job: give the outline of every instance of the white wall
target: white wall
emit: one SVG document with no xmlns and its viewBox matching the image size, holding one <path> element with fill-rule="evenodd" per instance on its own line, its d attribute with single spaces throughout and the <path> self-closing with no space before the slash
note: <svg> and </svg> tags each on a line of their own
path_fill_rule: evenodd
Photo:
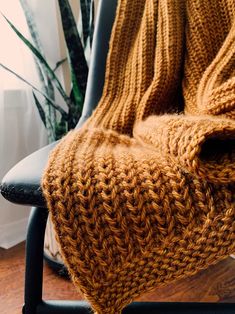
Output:
<svg viewBox="0 0 235 314">
<path fill-rule="evenodd" d="M 0 179 L 4 176 L 6 172 L 20 160 L 40 147 L 46 144 L 46 135 L 37 112 L 34 106 L 32 106 L 31 91 L 19 90 L 8 90 L 2 91 L 2 96 L 5 100 L 0 103 L 0 114 L 3 121 L 0 125 Z M 8 248 L 24 240 L 27 221 L 29 213 L 29 208 L 12 204 L 4 200 L 2 196 L 0 198 L 0 247 Z"/>
</svg>

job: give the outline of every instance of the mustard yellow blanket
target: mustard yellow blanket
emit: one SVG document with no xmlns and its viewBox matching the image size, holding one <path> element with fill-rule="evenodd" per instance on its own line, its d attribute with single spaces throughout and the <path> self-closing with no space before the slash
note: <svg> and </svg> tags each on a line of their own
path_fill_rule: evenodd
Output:
<svg viewBox="0 0 235 314">
<path fill-rule="evenodd" d="M 235 0 L 120 0 L 112 33 L 106 71 L 105 85 L 102 98 L 92 116 L 80 130 L 70 132 L 52 152 L 42 183 L 44 192 L 55 228 L 63 257 L 75 284 L 90 302 L 95 312 L 101 314 L 117 314 L 136 297 L 155 287 L 195 273 L 224 258 L 235 250 Z"/>
</svg>

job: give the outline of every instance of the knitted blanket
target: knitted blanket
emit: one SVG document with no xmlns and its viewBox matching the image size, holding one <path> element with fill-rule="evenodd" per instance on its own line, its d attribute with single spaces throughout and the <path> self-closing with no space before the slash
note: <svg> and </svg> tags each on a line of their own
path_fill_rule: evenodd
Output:
<svg viewBox="0 0 235 314">
<path fill-rule="evenodd" d="M 235 0 L 119 0 L 116 18 L 111 37 L 103 96 L 92 116 L 80 130 L 71 131 L 58 145 L 52 153 L 44 175 L 42 185 L 65 263 L 76 286 L 90 302 L 95 312 L 101 314 L 117 314 L 131 301 L 152 288 L 193 274 L 224 258 L 235 250 Z"/>
</svg>

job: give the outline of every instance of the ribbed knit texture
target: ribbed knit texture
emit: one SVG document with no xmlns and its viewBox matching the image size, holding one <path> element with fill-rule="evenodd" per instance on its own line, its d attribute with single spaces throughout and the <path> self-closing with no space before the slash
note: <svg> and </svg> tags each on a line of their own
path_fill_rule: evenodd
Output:
<svg viewBox="0 0 235 314">
<path fill-rule="evenodd" d="M 119 0 L 109 51 L 103 96 L 92 116 L 81 129 L 70 132 L 57 146 L 52 153 L 44 175 L 42 185 L 65 263 L 75 284 L 90 302 L 95 312 L 99 314 L 118 314 L 125 306 L 143 293 L 155 287 L 193 274 L 224 258 L 235 250 L 235 0 Z"/>
</svg>

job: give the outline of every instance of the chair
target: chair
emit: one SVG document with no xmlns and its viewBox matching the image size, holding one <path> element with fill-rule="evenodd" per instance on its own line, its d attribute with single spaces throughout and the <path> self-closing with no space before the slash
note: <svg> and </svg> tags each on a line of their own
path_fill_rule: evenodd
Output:
<svg viewBox="0 0 235 314">
<path fill-rule="evenodd" d="M 41 176 L 48 157 L 49 152 L 57 143 L 53 143 L 25 158 L 12 169 L 8 173 L 4 178 L 1 185 L 1 194 L 8 200 L 14 203 L 33 206 L 31 211 L 28 228 L 26 247 L 25 297 L 25 303 L 23 307 L 23 313 L 28 314 L 53 314 L 57 313 L 70 314 L 74 313 L 79 314 L 85 314 L 92 313 L 88 303 L 76 301 L 46 301 L 42 300 L 43 262 L 43 254 L 44 236 L 48 212 L 45 201 L 43 197 L 40 185 Z M 105 66 L 109 40 L 117 4 L 117 0 L 100 0 L 94 37 L 92 54 L 83 114 L 77 127 L 80 127 L 87 118 L 91 115 L 92 111 L 98 102 L 101 96 L 104 80 Z M 134 314 L 142 313 L 155 314 L 159 313 L 164 314 L 176 313 L 185 314 L 222 314 L 235 313 L 235 303 L 231 304 L 197 303 L 167 303 L 145 302 L 135 302 L 127 306 L 123 311 L 124 314 Z"/>
</svg>

